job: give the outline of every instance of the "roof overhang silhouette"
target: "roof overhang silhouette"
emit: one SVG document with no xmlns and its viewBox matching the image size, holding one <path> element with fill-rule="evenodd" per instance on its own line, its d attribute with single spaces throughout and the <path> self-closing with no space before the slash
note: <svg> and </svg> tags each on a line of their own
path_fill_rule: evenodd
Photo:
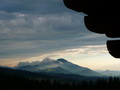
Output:
<svg viewBox="0 0 120 90">
<path fill-rule="evenodd" d="M 86 14 L 85 18 L 84 16 L 84 21 L 86 26 L 88 29 L 89 30 L 93 32 L 101 34 L 105 34 L 107 37 L 112 38 L 116 38 L 120 37 L 120 12 L 119 14 L 120 7 L 119 2 L 115 0 L 113 1 L 114 0 L 110 0 L 107 2 L 108 1 L 98 0 L 63 0 L 64 3 L 67 8 L 68 6 L 68 8 L 78 12 L 82 12 Z M 108 50 L 111 55 L 116 58 L 120 58 L 120 40 L 110 40 L 112 41 L 107 41 L 106 45 L 107 45 Z"/>
</svg>

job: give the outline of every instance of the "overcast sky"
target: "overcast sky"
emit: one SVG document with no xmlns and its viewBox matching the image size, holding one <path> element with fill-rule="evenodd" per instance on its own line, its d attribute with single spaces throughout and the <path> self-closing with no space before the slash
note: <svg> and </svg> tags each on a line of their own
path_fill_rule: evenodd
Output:
<svg viewBox="0 0 120 90">
<path fill-rule="evenodd" d="M 63 0 L 0 0 L 0 53 L 0 64 L 3 65 L 14 65 L 19 62 L 24 61 L 30 61 L 41 60 L 42 57 L 62 58 L 66 58 L 70 60 L 75 63 L 82 64 L 90 67 L 91 63 L 87 63 L 90 62 L 89 60 L 93 61 L 93 58 L 98 59 L 102 58 L 109 57 L 108 59 L 113 59 L 108 53 L 106 49 L 106 41 L 108 38 L 104 35 L 93 33 L 88 30 L 87 29 L 84 24 L 84 16 L 86 16 L 82 13 L 75 12 L 65 7 L 62 1 Z M 91 68 L 97 69 L 98 68 L 92 67 Z"/>
</svg>

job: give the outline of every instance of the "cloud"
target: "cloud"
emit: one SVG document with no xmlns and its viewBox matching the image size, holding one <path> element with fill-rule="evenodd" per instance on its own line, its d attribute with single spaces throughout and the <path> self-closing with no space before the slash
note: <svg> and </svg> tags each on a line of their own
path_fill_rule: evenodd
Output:
<svg viewBox="0 0 120 90">
<path fill-rule="evenodd" d="M 64 58 L 68 58 L 70 59 L 71 60 L 75 60 L 75 61 L 77 60 L 79 62 L 79 60 L 82 60 L 82 57 L 86 57 L 86 56 L 90 57 L 94 57 L 98 55 L 103 55 L 109 52 L 107 51 L 105 45 L 93 45 L 91 46 L 80 46 L 76 48 L 68 49 L 61 50 L 43 54 L 37 56 L 33 55 L 35 56 L 32 55 L 32 57 L 22 58 L 24 59 L 19 58 L 9 59 L 0 59 L 1 65 L 6 66 L 16 66 L 18 64 L 19 66 L 22 65 L 20 66 L 25 65 L 32 65 L 39 64 L 41 60 L 46 59 L 46 57 L 48 58 L 52 58 L 53 61 L 53 59 Z M 86 63 L 90 62 L 91 64 L 91 62 L 95 63 L 91 60 L 92 61 L 87 60 Z M 69 58 L 69 57 L 73 58 L 71 59 Z M 78 57 L 80 58 L 79 59 L 78 59 L 76 58 L 78 58 Z M 30 56 L 30 53 L 29 54 Z"/>
<path fill-rule="evenodd" d="M 1 4 L 0 5 L 0 10 L 3 11 L 11 13 L 16 12 L 16 13 L 20 13 L 35 14 L 50 14 L 62 12 L 68 9 L 64 9 L 64 5 L 62 0 L 33 0 L 35 1 L 31 0 L 24 0 L 26 1 L 20 0 L 0 0 Z"/>
<path fill-rule="evenodd" d="M 63 57 L 63 58 L 68 56 L 71 57 L 78 57 L 84 55 L 92 56 L 92 57 L 97 55 L 109 53 L 108 52 L 105 46 L 106 45 L 91 45 L 93 46 L 87 45 L 89 46 L 80 46 L 76 48 L 68 49 L 61 50 L 52 52 L 53 53 L 40 54 L 42 55 L 36 56 L 35 55 L 32 57 L 20 59 L 19 58 L 13 59 L 0 59 L 0 62 L 4 65 L 10 66 L 14 66 L 19 65 L 17 66 L 31 65 L 35 65 L 40 64 L 40 63 L 44 58 L 44 60 L 47 59 L 54 60 L 52 59 L 57 59 Z"/>
<path fill-rule="evenodd" d="M 67 9 L 66 9 L 61 0 L 34 0 L 24 0 L 26 1 L 18 0 L 0 0 L 2 3 L 0 6 L 0 45 L 0 57 L 1 59 L 10 58 L 27 58 L 39 56 L 48 53 L 55 52 L 63 50 L 76 48 L 80 46 L 94 45 L 98 44 L 103 45 L 106 39 L 104 36 L 90 33 L 86 28 L 84 25 L 83 19 L 84 15 L 81 13 L 76 13 Z"/>
<path fill-rule="evenodd" d="M 31 66 L 43 64 L 43 63 L 40 62 L 45 61 L 53 61 L 55 60 L 47 57 L 42 59 L 41 60 L 29 62 L 30 61 L 23 62 L 19 62 L 16 66 L 20 67 L 21 66 L 27 66 L 25 65 Z"/>
<path fill-rule="evenodd" d="M 106 48 L 105 49 L 105 45 L 93 45 L 91 46 L 83 46 L 76 48 L 63 50 L 58 52 L 54 52 L 53 55 L 54 56 L 50 55 L 52 56 L 49 55 L 49 57 L 53 57 L 53 58 L 56 57 L 62 56 L 60 57 L 69 56 L 74 56 L 85 55 L 89 55 L 93 56 L 101 54 L 106 53 L 108 52 Z"/>
</svg>

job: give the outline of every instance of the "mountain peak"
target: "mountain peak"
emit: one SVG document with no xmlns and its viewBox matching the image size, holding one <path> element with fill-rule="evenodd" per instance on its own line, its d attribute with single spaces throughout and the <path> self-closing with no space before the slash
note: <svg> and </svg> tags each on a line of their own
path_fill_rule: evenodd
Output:
<svg viewBox="0 0 120 90">
<path fill-rule="evenodd" d="M 68 61 L 62 58 L 56 60 L 63 63 L 67 63 Z"/>
</svg>

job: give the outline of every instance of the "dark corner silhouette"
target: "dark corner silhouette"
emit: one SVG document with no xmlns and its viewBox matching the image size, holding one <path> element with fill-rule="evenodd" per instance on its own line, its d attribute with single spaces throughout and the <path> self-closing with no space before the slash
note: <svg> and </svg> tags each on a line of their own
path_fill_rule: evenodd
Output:
<svg viewBox="0 0 120 90">
<path fill-rule="evenodd" d="M 107 1 L 101 0 L 63 0 L 64 3 L 66 7 L 68 7 L 70 9 L 74 10 L 78 12 L 82 12 L 86 14 L 86 16 L 84 18 L 84 22 L 86 26 L 90 31 L 102 34 L 105 34 L 107 37 L 112 38 L 116 38 L 120 37 L 120 15 L 119 11 L 120 6 L 118 1 L 116 0 L 115 1 L 111 0 Z M 120 58 L 120 40 L 111 40 L 107 41 L 107 47 L 109 52 L 112 56 L 116 58 Z"/>
</svg>

